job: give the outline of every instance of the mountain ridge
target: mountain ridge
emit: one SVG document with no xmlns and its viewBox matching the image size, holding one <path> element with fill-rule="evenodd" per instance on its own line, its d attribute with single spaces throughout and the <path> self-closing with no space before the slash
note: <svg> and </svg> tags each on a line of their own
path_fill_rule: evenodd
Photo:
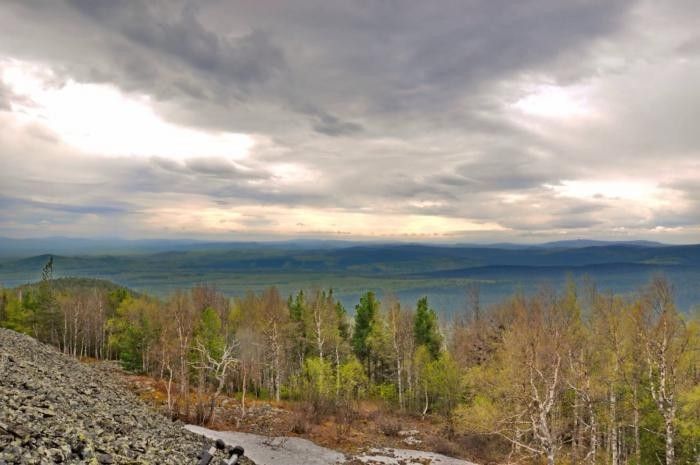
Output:
<svg viewBox="0 0 700 465">
<path fill-rule="evenodd" d="M 579 239 L 537 243 L 443 243 L 439 242 L 429 243 L 378 240 L 374 241 L 319 239 L 300 238 L 284 240 L 258 241 L 240 241 L 185 239 L 134 239 L 112 238 L 87 238 L 56 236 L 40 238 L 14 238 L 0 236 L 0 258 L 17 258 L 43 254 L 72 255 L 95 255 L 116 254 L 121 255 L 200 250 L 260 250 L 271 249 L 328 250 L 367 246 L 418 245 L 446 248 L 486 248 L 509 249 L 550 248 L 579 248 L 593 246 L 622 245 L 645 247 L 663 247 L 672 245 L 658 242 L 641 240 L 619 241 L 609 241 L 586 239 Z"/>
<path fill-rule="evenodd" d="M 514 249 L 481 247 L 439 246 L 420 244 L 356 244 L 351 247 L 317 249 L 283 248 L 223 249 L 164 251 L 147 254 L 76 255 L 53 255 L 54 277 L 101 278 L 137 291 L 165 297 L 177 289 L 185 289 L 205 282 L 232 296 L 239 296 L 275 285 L 284 295 L 314 287 L 333 288 L 350 311 L 364 291 L 393 292 L 407 305 L 413 305 L 419 296 L 428 296 L 438 309 L 450 313 L 463 308 L 467 284 L 479 283 L 484 304 L 494 304 L 521 290 L 532 294 L 545 283 L 558 288 L 569 275 L 578 280 L 591 279 L 604 289 L 624 294 L 634 292 L 659 273 L 667 275 L 677 285 L 679 306 L 687 310 L 700 303 L 700 290 L 695 284 L 700 281 L 700 245 L 641 246 L 632 244 L 598 245 L 570 248 L 549 248 L 535 247 Z M 20 258 L 0 258 L 0 286 L 12 287 L 39 280 L 49 254 Z"/>
</svg>

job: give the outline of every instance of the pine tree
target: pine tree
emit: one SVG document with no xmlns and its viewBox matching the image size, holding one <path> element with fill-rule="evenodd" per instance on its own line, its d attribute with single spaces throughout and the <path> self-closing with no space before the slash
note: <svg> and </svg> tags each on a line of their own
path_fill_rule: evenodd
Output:
<svg viewBox="0 0 700 465">
<path fill-rule="evenodd" d="M 438 326 L 437 316 L 435 312 L 428 304 L 427 297 L 423 297 L 418 300 L 414 323 L 414 337 L 418 346 L 425 345 L 434 361 L 439 357 L 442 347 L 442 338 Z"/>
<path fill-rule="evenodd" d="M 368 339 L 371 334 L 380 305 L 373 292 L 369 291 L 361 297 L 360 302 L 355 308 L 355 325 L 352 340 L 352 344 L 354 352 L 358 359 L 366 363 L 369 363 L 371 352 L 371 348 Z"/>
<path fill-rule="evenodd" d="M 53 287 L 53 257 L 49 255 L 49 258 L 42 270 L 41 279 L 36 293 L 35 306 L 33 309 L 33 319 L 32 323 L 34 336 L 40 340 L 57 345 L 59 341 L 58 336 L 58 329 L 60 325 L 60 317 L 58 311 L 56 298 Z"/>
</svg>

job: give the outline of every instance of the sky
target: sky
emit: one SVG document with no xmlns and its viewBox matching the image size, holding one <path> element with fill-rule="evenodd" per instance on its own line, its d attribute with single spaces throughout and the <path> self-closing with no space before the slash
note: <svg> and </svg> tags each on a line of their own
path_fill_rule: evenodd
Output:
<svg viewBox="0 0 700 465">
<path fill-rule="evenodd" d="M 672 243 L 700 243 L 700 4 L 697 0 L 645 1 L 574 0 L 354 1 L 145 1 L 82 0 L 60 1 L 0 1 L 0 236 L 24 238 L 48 236 L 244 240 L 307 238 L 457 242 L 537 242 L 562 239 L 646 239 Z"/>
</svg>

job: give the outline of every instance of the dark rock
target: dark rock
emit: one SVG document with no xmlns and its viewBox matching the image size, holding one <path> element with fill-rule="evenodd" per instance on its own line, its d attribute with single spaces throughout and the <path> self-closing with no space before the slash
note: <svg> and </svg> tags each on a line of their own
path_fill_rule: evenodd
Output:
<svg viewBox="0 0 700 465">
<path fill-rule="evenodd" d="M 97 458 L 100 464 L 111 464 L 115 462 L 110 454 L 98 454 Z"/>
<path fill-rule="evenodd" d="M 84 364 L 28 337 L 9 330 L 0 329 L 0 465 L 61 463 L 68 464 L 146 464 L 175 465 L 195 463 L 197 455 L 202 448 L 202 438 L 183 429 L 183 425 L 156 412 L 131 393 L 115 373 L 112 364 Z"/>
</svg>

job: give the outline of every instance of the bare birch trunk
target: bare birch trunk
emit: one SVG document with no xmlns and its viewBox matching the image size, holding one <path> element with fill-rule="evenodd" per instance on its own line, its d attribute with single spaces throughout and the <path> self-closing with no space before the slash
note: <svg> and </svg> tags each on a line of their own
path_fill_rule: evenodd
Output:
<svg viewBox="0 0 700 465">
<path fill-rule="evenodd" d="M 171 366 L 168 364 L 167 368 L 169 375 L 168 381 L 166 386 L 167 400 L 168 415 L 172 418 L 173 414 L 173 409 L 172 388 L 173 372 Z"/>
<path fill-rule="evenodd" d="M 401 358 L 400 354 L 397 354 L 397 385 L 400 409 L 403 411 L 404 409 L 403 390 L 402 383 L 402 369 Z"/>
<path fill-rule="evenodd" d="M 242 366 L 242 389 L 241 404 L 241 408 L 242 416 L 246 416 L 246 406 L 245 401 L 247 389 L 247 369 L 245 363 L 243 363 Z"/>
<path fill-rule="evenodd" d="M 674 428 L 675 412 L 675 408 L 670 408 L 668 415 L 664 415 L 665 425 L 665 432 L 666 436 L 665 445 L 665 453 L 666 465 L 674 465 L 675 461 L 674 436 L 675 431 Z"/>
<path fill-rule="evenodd" d="M 611 423 L 610 428 L 611 463 L 611 465 L 619 465 L 618 437 L 618 430 L 616 414 L 617 406 L 617 399 L 614 386 L 610 385 L 610 397 L 609 395 Z"/>
<path fill-rule="evenodd" d="M 639 412 L 638 395 L 636 382 L 633 389 L 633 424 L 634 444 L 634 448 L 635 464 L 640 465 L 641 463 L 640 431 L 639 430 Z"/>
</svg>

